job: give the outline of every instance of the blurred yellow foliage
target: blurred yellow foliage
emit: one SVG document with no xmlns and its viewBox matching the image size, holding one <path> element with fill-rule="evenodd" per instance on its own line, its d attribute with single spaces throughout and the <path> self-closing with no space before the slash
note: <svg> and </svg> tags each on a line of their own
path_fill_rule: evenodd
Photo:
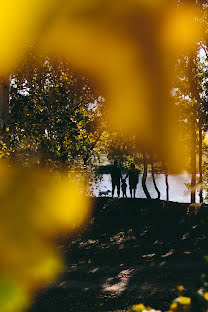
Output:
<svg viewBox="0 0 208 312">
<path fill-rule="evenodd" d="M 1 278 L 0 281 L 0 303 L 1 311 L 6 312 L 18 311 L 22 311 L 29 306 L 29 297 L 24 288 L 19 284 L 11 279 L 11 280 Z"/>
<path fill-rule="evenodd" d="M 205 292 L 204 297 L 205 300 L 208 301 L 208 292 Z"/>
<path fill-rule="evenodd" d="M 177 285 L 177 289 L 180 294 L 184 289 L 184 286 L 183 285 L 179 285 L 178 287 Z"/>
<path fill-rule="evenodd" d="M 208 145 L 208 133 L 206 133 L 204 139 L 204 143 L 207 148 Z"/>
<path fill-rule="evenodd" d="M 84 187 L 73 175 L 64 177 L 59 174 L 50 174 L 46 172 L 35 169 L 24 169 L 9 167 L 7 163 L 0 162 L 0 190 L 1 212 L 0 225 L 1 229 L 0 244 L 1 248 L 0 257 L 0 275 L 5 277 L 0 283 L 0 311 L 5 312 L 20 311 L 28 305 L 29 299 L 33 291 L 54 281 L 58 275 L 63 271 L 63 265 L 62 260 L 56 249 L 53 240 L 54 236 L 61 233 L 72 232 L 80 228 L 87 220 L 89 216 L 90 210 L 88 201 L 84 195 Z"/>
<path fill-rule="evenodd" d="M 160 310 L 156 310 L 151 308 L 152 307 L 146 307 L 142 304 L 136 304 L 138 305 L 134 305 L 130 310 L 127 311 L 130 312 L 161 312 Z"/>
<path fill-rule="evenodd" d="M 141 311 L 145 310 L 145 306 L 142 304 L 138 304 L 134 306 L 128 311 L 131 312 L 143 312 Z"/>
<path fill-rule="evenodd" d="M 176 302 L 173 302 L 170 306 L 170 311 L 175 311 L 177 309 L 178 305 Z"/>
<path fill-rule="evenodd" d="M 191 298 L 189 297 L 179 296 L 178 298 L 178 302 L 183 305 L 190 305 L 191 301 Z"/>
<path fill-rule="evenodd" d="M 182 47 L 191 51 L 194 43 L 201 39 L 202 28 L 197 18 L 195 7 L 191 4 L 177 8 L 167 0 L 133 0 L 129 1 L 119 0 L 108 2 L 101 0 L 75 0 L 58 2 L 54 0 L 35 1 L 17 0 L 2 3 L 0 23 L 1 29 L 0 74 L 5 75 L 23 58 L 28 46 L 32 45 L 54 55 L 65 58 L 78 67 L 88 71 L 106 89 L 107 118 L 112 128 L 124 132 L 127 136 L 136 135 L 138 144 L 146 148 L 157 152 L 171 164 L 179 165 L 181 157 L 176 155 L 184 148 L 178 145 L 178 134 L 175 128 L 175 120 L 173 107 L 170 100 L 170 87 L 173 76 L 172 63 Z"/>
<path fill-rule="evenodd" d="M 13 0 L 9 1 L 5 1 L 1 2 L 0 19 L 1 36 L 0 63 L 0 70 L 1 74 L 7 74 L 14 68 L 24 55 L 28 48 L 28 46 L 34 44 L 36 40 L 40 37 L 40 34 L 44 29 L 45 24 L 49 22 L 49 19 L 54 9 L 56 4 L 56 0 L 46 0 L 42 1 L 38 0 L 33 0 L 29 1 L 25 0 Z"/>
<path fill-rule="evenodd" d="M 162 37 L 163 44 L 165 44 L 167 52 L 171 54 L 177 54 L 180 50 L 184 49 L 190 52 L 194 49 L 194 45 L 199 39 L 203 33 L 202 25 L 197 21 L 196 10 L 194 7 L 195 6 L 187 5 L 180 8 L 174 8 L 168 11 L 166 16 L 162 34 L 165 37 Z"/>
<path fill-rule="evenodd" d="M 138 144 L 158 152 L 165 158 L 169 158 L 169 162 L 178 166 L 180 155 L 176 156 L 182 148 L 178 144 L 178 135 L 174 128 L 175 122 L 174 113 L 170 98 L 170 87 L 172 78 L 172 63 L 180 48 L 191 50 L 193 43 L 200 39 L 202 30 L 197 21 L 193 7 L 169 8 L 169 1 L 161 0 L 117 0 L 113 1 L 95 0 L 75 0 L 58 2 L 54 0 L 10 0 L 1 3 L 0 19 L 1 33 L 0 66 L 0 76 L 7 76 L 22 59 L 30 45 L 54 55 L 65 58 L 78 67 L 88 71 L 106 89 L 107 119 L 113 129 L 122 130 L 127 136 L 136 135 Z M 57 232 L 73 231 L 81 226 L 86 220 L 89 214 L 88 202 L 80 191 L 80 186 L 73 177 L 64 178 L 32 170 L 23 170 L 11 168 L 0 164 L 1 233 L 0 240 L 1 251 L 0 255 L 1 275 L 6 277 L 0 284 L 0 310 L 4 312 L 21 311 L 28 303 L 30 291 L 41 283 L 50 283 L 62 269 L 62 263 L 59 256 L 55 251 L 51 239 Z M 189 298 L 180 297 L 180 304 L 189 304 Z M 135 309 L 130 311 L 142 311 L 139 304 Z M 5 296 L 9 296 L 9 300 L 5 300 Z"/>
<path fill-rule="evenodd" d="M 174 301 L 170 306 L 169 312 L 176 312 L 185 311 L 190 312 L 191 310 L 191 298 L 189 297 L 179 296 L 179 297 L 174 300 Z"/>
</svg>

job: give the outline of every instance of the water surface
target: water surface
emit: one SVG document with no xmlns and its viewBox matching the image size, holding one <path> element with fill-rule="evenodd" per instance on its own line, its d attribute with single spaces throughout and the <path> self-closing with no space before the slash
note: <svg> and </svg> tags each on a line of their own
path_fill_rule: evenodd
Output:
<svg viewBox="0 0 208 312">
<path fill-rule="evenodd" d="M 169 183 L 169 201 L 183 202 L 190 203 L 190 190 L 186 187 L 185 183 L 190 183 L 191 179 L 191 175 L 185 172 L 183 174 L 169 175 L 168 179 Z M 100 191 L 112 190 L 111 182 L 111 178 L 110 174 L 104 174 L 99 176 L 98 182 L 96 184 L 93 192 L 94 196 L 98 196 Z M 166 195 L 165 174 L 157 174 L 156 177 L 156 182 L 161 194 L 161 199 L 166 201 Z M 149 192 L 152 198 L 157 198 L 157 193 L 155 190 L 152 180 L 151 174 L 148 174 L 146 184 Z M 142 173 L 139 176 L 139 182 L 137 186 L 136 195 L 137 198 L 146 198 L 141 185 Z M 128 178 L 127 180 L 127 197 L 130 197 Z M 196 198 L 197 202 L 199 202 L 199 197 L 197 191 Z M 117 196 L 117 191 L 115 191 L 115 196 Z M 111 193 L 108 195 L 111 196 Z"/>
</svg>

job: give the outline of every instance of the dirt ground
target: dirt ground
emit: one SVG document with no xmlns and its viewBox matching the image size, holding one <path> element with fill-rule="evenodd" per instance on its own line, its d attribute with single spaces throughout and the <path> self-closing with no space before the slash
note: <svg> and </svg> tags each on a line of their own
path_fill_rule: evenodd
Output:
<svg viewBox="0 0 208 312">
<path fill-rule="evenodd" d="M 114 312 L 125 311 L 136 303 L 142 303 L 163 311 L 168 310 L 169 305 L 176 296 L 176 286 L 183 284 L 185 288 L 184 295 L 189 295 L 191 290 L 197 287 L 201 273 L 207 273 L 208 266 L 203 257 L 208 254 L 208 246 L 207 242 L 208 232 L 207 220 L 208 216 L 208 207 L 204 205 L 194 205 L 174 203 L 167 203 L 162 201 L 138 199 L 133 200 L 127 199 L 115 199 L 101 198 L 96 201 L 92 218 L 84 232 L 75 238 L 67 238 L 58 241 L 58 247 L 64 255 L 66 260 L 66 270 L 57 282 L 48 289 L 41 292 L 36 298 L 29 312 L 71 312 L 92 312 Z"/>
</svg>

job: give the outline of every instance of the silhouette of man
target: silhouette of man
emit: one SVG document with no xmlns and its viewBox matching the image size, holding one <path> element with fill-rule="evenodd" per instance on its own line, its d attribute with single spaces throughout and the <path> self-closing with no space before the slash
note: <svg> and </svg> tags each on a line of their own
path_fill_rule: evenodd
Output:
<svg viewBox="0 0 208 312">
<path fill-rule="evenodd" d="M 111 173 L 112 189 L 112 198 L 114 195 L 115 188 L 117 185 L 117 192 L 119 198 L 120 196 L 120 181 L 122 177 L 121 173 L 121 169 L 118 166 L 118 162 L 116 161 L 114 161 L 114 165 L 112 167 Z"/>
<path fill-rule="evenodd" d="M 130 169 L 129 169 L 127 174 L 125 178 L 125 180 L 128 176 L 129 178 L 129 184 L 131 199 L 132 197 L 132 189 L 133 191 L 133 198 L 135 198 L 135 195 L 138 182 L 138 171 L 135 167 L 135 164 L 133 163 L 131 163 Z"/>
</svg>

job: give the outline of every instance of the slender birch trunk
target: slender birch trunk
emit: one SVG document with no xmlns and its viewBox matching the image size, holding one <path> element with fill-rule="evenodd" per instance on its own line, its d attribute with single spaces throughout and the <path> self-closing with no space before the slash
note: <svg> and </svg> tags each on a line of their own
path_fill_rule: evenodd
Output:
<svg viewBox="0 0 208 312">
<path fill-rule="evenodd" d="M 150 193 L 149 193 L 146 185 L 147 171 L 147 159 L 146 154 L 147 153 L 143 152 L 143 158 L 144 170 L 142 178 L 142 184 L 143 190 L 145 194 L 147 199 L 151 199 Z"/>
<path fill-rule="evenodd" d="M 166 191 L 166 201 L 169 201 L 169 188 L 168 175 L 168 171 L 166 166 L 163 160 L 163 165 L 165 176 Z"/>
<path fill-rule="evenodd" d="M 157 193 L 157 199 L 161 199 L 160 198 L 161 195 L 156 183 L 155 176 L 154 165 L 153 160 L 151 154 L 150 156 L 151 171 L 151 172 L 153 183 L 155 189 Z"/>
</svg>

